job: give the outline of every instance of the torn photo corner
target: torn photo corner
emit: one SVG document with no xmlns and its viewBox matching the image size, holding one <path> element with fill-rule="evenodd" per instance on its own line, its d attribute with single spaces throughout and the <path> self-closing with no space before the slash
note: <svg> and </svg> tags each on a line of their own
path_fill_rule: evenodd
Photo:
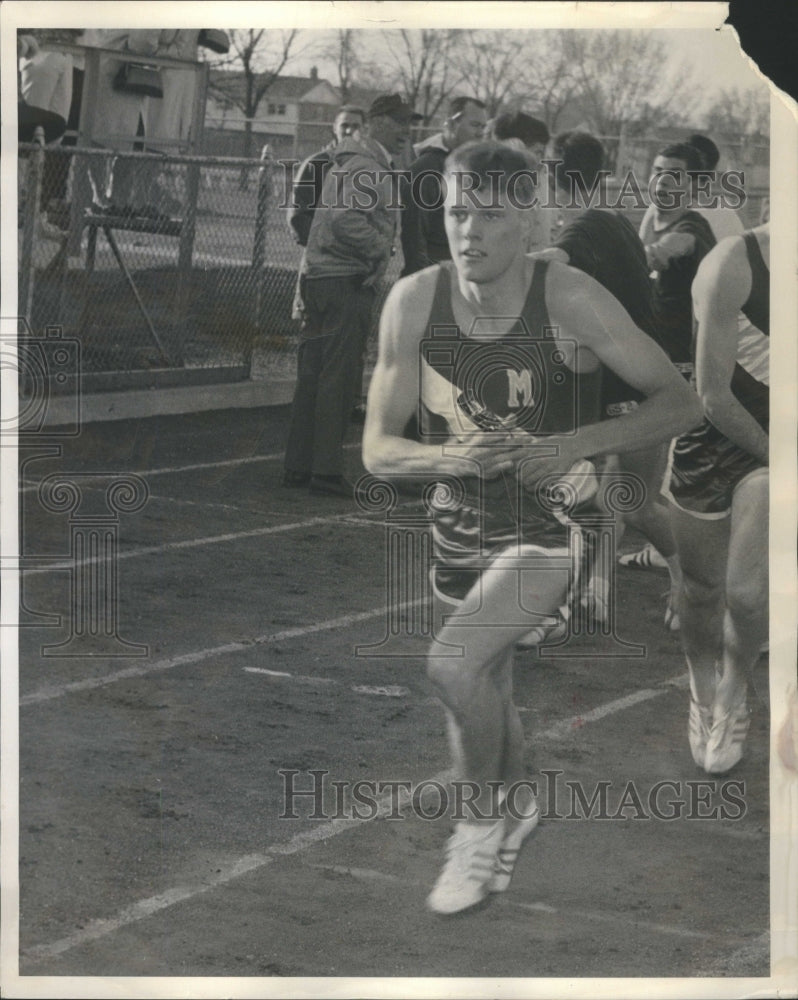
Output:
<svg viewBox="0 0 798 1000">
<path fill-rule="evenodd" d="M 724 3 L 329 2 L 37 4 L 8 0 L 0 8 L 2 168 L 0 324 L 1 868 L 0 989 L 14 997 L 487 996 L 724 998 L 795 995 L 798 976 L 798 694 L 795 669 L 798 380 L 798 107 L 744 51 Z M 697 415 L 692 429 L 660 401 L 670 392 Z M 568 170 L 574 148 L 595 160 Z M 469 199 L 447 201 L 446 177 Z"/>
</svg>

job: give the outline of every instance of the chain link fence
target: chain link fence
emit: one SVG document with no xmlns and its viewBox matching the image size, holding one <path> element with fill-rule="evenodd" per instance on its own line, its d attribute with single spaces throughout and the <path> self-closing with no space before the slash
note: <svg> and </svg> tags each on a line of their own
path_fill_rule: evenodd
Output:
<svg viewBox="0 0 798 1000">
<path fill-rule="evenodd" d="M 286 208 L 292 173 L 265 155 L 260 161 L 252 159 L 172 156 L 138 152 L 113 155 L 110 151 L 59 146 L 44 149 L 35 143 L 19 147 L 19 264 L 20 307 L 35 334 L 55 325 L 80 342 L 84 389 L 247 378 L 294 379 L 298 325 L 291 313 L 301 251 L 288 224 Z M 395 257 L 388 278 L 389 285 L 398 277 L 402 257 Z M 98 197 L 111 201 L 101 210 L 95 202 Z M 368 352 L 374 361 L 374 337 Z"/>
<path fill-rule="evenodd" d="M 291 166 L 264 155 L 261 160 L 225 157 L 163 155 L 150 152 L 112 153 L 107 150 L 33 144 L 19 146 L 19 263 L 20 310 L 36 335 L 53 326 L 80 342 L 83 390 L 245 379 L 294 380 L 298 326 L 291 311 L 301 251 L 288 224 L 286 208 L 291 182 Z M 747 225 L 756 224 L 767 189 L 748 190 L 748 199 L 740 214 Z M 384 291 L 397 279 L 403 263 L 398 251 L 387 273 Z M 368 344 L 366 372 L 376 357 L 376 335 Z M 643 210 L 630 209 L 627 214 L 636 225 Z M 111 202 L 103 209 L 97 208 L 97 199 Z M 375 311 L 375 330 L 382 297 Z"/>
</svg>

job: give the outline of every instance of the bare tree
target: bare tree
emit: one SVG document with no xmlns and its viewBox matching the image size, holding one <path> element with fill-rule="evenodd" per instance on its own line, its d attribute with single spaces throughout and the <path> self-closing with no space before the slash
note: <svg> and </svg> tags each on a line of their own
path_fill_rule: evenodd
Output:
<svg viewBox="0 0 798 1000">
<path fill-rule="evenodd" d="M 768 92 L 763 89 L 741 91 L 736 88 L 732 90 L 723 90 L 707 111 L 705 118 L 708 130 L 733 134 L 740 139 L 759 139 L 769 136 L 770 128 L 770 105 Z"/>
<path fill-rule="evenodd" d="M 409 102 L 429 121 L 463 80 L 454 56 L 462 41 L 462 32 L 448 29 L 425 29 L 413 30 L 397 29 L 382 32 L 387 49 L 388 61 L 394 72 L 393 77 Z"/>
<path fill-rule="evenodd" d="M 566 56 L 574 74 L 578 103 L 597 131 L 604 136 L 617 136 L 625 125 L 634 121 L 640 128 L 675 123 L 690 115 L 696 104 L 696 94 L 688 67 L 683 65 L 667 73 L 668 53 L 666 44 L 652 32 L 624 31 L 578 31 L 564 32 L 563 41 Z"/>
<path fill-rule="evenodd" d="M 256 117 L 261 101 L 290 60 L 297 54 L 296 43 L 300 30 L 230 29 L 231 52 L 226 55 L 209 61 L 214 68 L 228 70 L 223 73 L 215 74 L 210 83 L 210 90 L 228 107 L 234 106 L 243 113 L 245 139 L 244 156 L 252 156 L 252 120 Z"/>
<path fill-rule="evenodd" d="M 335 41 L 325 49 L 323 54 L 336 63 L 339 92 L 343 103 L 347 103 L 360 66 L 360 61 L 356 37 L 356 32 L 352 29 L 337 29 Z"/>
<path fill-rule="evenodd" d="M 467 91 L 485 102 L 489 116 L 494 116 L 516 91 L 519 80 L 519 73 L 526 47 L 531 41 L 532 33 L 527 31 L 471 30 L 466 32 L 461 48 L 456 57 L 457 67 L 466 85 Z"/>
</svg>

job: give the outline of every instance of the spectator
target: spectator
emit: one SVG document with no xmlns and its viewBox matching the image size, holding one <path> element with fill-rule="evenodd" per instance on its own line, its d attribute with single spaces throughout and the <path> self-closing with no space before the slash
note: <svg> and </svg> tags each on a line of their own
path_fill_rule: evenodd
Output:
<svg viewBox="0 0 798 1000">
<path fill-rule="evenodd" d="M 651 180 L 654 215 L 650 230 L 646 231 L 641 227 L 641 238 L 645 246 L 648 263 L 654 275 L 653 303 L 659 341 L 677 367 L 687 378 L 692 372 L 692 343 L 693 323 L 691 286 L 701 260 L 716 243 L 708 222 L 693 209 L 694 178 L 688 174 L 702 170 L 702 161 L 698 150 L 690 145 L 682 143 L 667 146 L 658 153 L 653 162 Z"/>
<path fill-rule="evenodd" d="M 512 113 L 503 113 L 492 120 L 486 135 L 493 140 L 498 141 L 524 152 L 536 163 L 541 160 L 550 137 L 546 124 L 520 110 Z M 558 215 L 556 208 L 540 206 L 535 213 L 534 226 L 530 229 L 526 243 L 527 252 L 538 252 L 550 246 L 557 225 Z"/>
<path fill-rule="evenodd" d="M 334 150 L 345 139 L 358 133 L 364 124 L 365 114 L 362 108 L 346 103 L 339 108 L 332 127 L 333 137 L 332 141 L 304 161 L 300 166 L 295 179 L 292 194 L 292 205 L 289 211 L 289 222 L 296 236 L 297 241 L 301 246 L 306 247 L 315 208 L 320 200 L 324 181 L 332 163 Z"/>
<path fill-rule="evenodd" d="M 695 203 L 692 208 L 708 222 L 716 242 L 728 236 L 740 236 L 745 229 L 737 212 L 723 204 L 724 192 L 713 182 L 708 192 L 703 195 L 707 198 L 717 197 L 721 202 L 715 207 L 706 207 Z M 701 159 L 700 170 L 710 172 L 716 171 L 720 158 L 720 153 L 715 143 L 709 138 L 700 134 L 694 134 L 684 141 L 697 150 Z M 649 239 L 655 212 L 654 205 L 649 205 L 641 225 L 641 236 L 645 237 L 644 242 Z"/>
<path fill-rule="evenodd" d="M 409 275 L 441 260 L 452 259 L 445 231 L 441 179 L 445 159 L 449 153 L 465 143 L 481 137 L 486 123 L 485 105 L 477 99 L 468 97 L 456 97 L 450 103 L 442 133 L 427 140 L 418 146 L 419 154 L 410 167 L 410 186 L 404 190 L 401 239 L 404 258 L 403 276 Z"/>
<path fill-rule="evenodd" d="M 537 160 L 541 159 L 550 137 L 548 129 L 545 123 L 521 111 L 510 113 L 503 113 L 492 120 L 488 137 L 523 149 Z"/>
<path fill-rule="evenodd" d="M 47 144 L 56 141 L 65 133 L 72 94 L 72 64 L 70 56 L 61 52 L 42 49 L 32 35 L 20 35 L 18 45 L 21 60 L 20 73 L 20 101 L 18 105 L 18 141 L 31 142 L 36 127 L 42 126 Z"/>
<path fill-rule="evenodd" d="M 345 137 L 332 151 L 334 168 L 323 183 L 322 199 L 315 211 L 302 264 L 300 287 L 304 310 L 298 359 L 298 374 L 284 463 L 283 485 L 293 487 L 308 486 L 317 493 L 352 497 L 351 488 L 343 478 L 343 439 L 349 422 L 365 342 L 371 327 L 375 296 L 392 254 L 397 222 L 392 156 L 400 153 L 409 136 L 411 122 L 422 118 L 397 94 L 378 96 L 367 113 L 366 135 Z"/>
<path fill-rule="evenodd" d="M 586 200 L 587 193 L 594 190 L 601 194 L 603 183 L 604 149 L 598 139 L 584 132 L 573 131 L 559 134 L 550 143 L 547 159 L 557 164 L 549 175 L 559 196 L 564 225 L 552 248 L 539 254 L 544 258 L 558 260 L 584 272 L 604 286 L 624 308 L 638 328 L 655 340 L 657 331 L 645 250 L 633 226 L 621 212 L 591 207 Z M 674 612 L 681 583 L 681 573 L 667 509 L 659 496 L 667 462 L 668 444 L 663 443 L 645 449 L 628 451 L 616 457 L 620 471 L 637 477 L 645 486 L 643 501 L 638 509 L 627 512 L 618 527 L 619 537 L 625 523 L 631 524 L 652 543 L 670 573 L 671 587 L 665 617 L 666 625 L 673 631 L 679 624 Z M 634 411 L 644 396 L 605 366 L 602 373 L 601 402 L 602 419 L 619 417 Z M 593 587 L 597 613 L 608 603 L 607 582 L 599 573 Z"/>
</svg>

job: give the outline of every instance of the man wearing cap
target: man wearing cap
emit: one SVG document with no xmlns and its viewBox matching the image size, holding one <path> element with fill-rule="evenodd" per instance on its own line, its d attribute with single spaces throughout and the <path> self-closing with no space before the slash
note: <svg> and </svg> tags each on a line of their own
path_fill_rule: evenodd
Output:
<svg viewBox="0 0 798 1000">
<path fill-rule="evenodd" d="M 363 135 L 345 137 L 332 151 L 332 161 L 311 224 L 301 268 L 300 289 L 304 309 L 299 350 L 297 379 L 284 464 L 283 485 L 291 487 L 309 487 L 313 493 L 352 497 L 351 487 L 343 477 L 343 444 L 359 379 L 362 375 L 362 355 L 371 325 L 376 293 L 393 251 L 399 203 L 392 157 L 400 154 L 409 137 L 411 123 L 422 118 L 397 94 L 379 96 L 369 108 Z"/>
<path fill-rule="evenodd" d="M 404 261 L 403 277 L 414 273 L 441 260 L 450 260 L 451 256 L 445 230 L 441 181 L 445 159 L 448 154 L 465 143 L 482 137 L 486 122 L 485 104 L 475 98 L 459 96 L 451 100 L 442 132 L 417 146 L 418 155 L 410 167 L 410 185 L 404 191 L 401 238 Z"/>
</svg>

